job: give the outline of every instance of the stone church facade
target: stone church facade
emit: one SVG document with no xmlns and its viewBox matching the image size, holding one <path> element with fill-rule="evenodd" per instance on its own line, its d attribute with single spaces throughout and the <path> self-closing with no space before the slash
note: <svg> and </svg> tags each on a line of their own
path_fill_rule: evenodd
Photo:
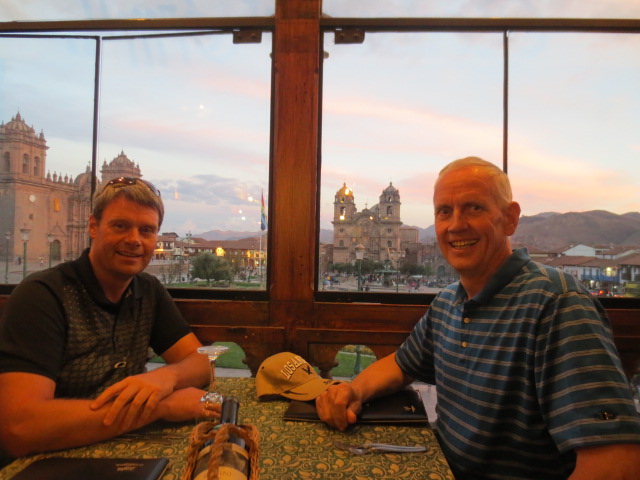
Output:
<svg viewBox="0 0 640 480">
<path fill-rule="evenodd" d="M 18 113 L 10 122 L 0 124 L 0 236 L 0 258 L 21 261 L 24 251 L 23 233 L 28 232 L 27 249 L 27 262 L 48 261 L 50 255 L 54 262 L 73 259 L 89 246 L 88 221 L 91 210 L 91 170 L 88 166 L 85 171 L 75 176 L 51 173 L 47 169 L 47 143 L 43 132 L 38 133 Z M 101 179 L 107 181 L 118 176 L 141 177 L 140 168 L 122 152 L 110 162 L 104 162 L 101 169 Z"/>
<path fill-rule="evenodd" d="M 357 210 L 354 193 L 346 184 L 336 193 L 334 202 L 333 235 L 333 246 L 332 259 L 333 263 L 355 263 L 356 257 L 356 246 L 361 245 L 365 247 L 364 257 L 376 262 L 384 262 L 390 259 L 395 264 L 400 256 L 405 257 L 411 250 L 406 243 L 417 243 L 417 229 L 403 226 L 401 219 L 401 203 L 399 190 L 391 183 L 382 192 L 379 198 L 379 203 L 371 207 L 365 207 L 362 211 Z"/>
<path fill-rule="evenodd" d="M 400 191 L 391 183 L 381 193 L 378 204 L 358 211 L 353 190 L 345 184 L 336 192 L 334 201 L 333 230 L 333 244 L 321 245 L 320 256 L 320 272 L 330 272 L 332 264 L 343 263 L 356 264 L 356 248 L 361 244 L 364 248 L 364 258 L 381 263 L 393 271 L 399 270 L 404 263 L 427 266 L 435 277 L 450 279 L 456 276 L 442 255 L 434 238 L 424 244 L 419 240 L 420 232 L 418 228 L 403 225 L 401 218 L 401 208 Z"/>
</svg>

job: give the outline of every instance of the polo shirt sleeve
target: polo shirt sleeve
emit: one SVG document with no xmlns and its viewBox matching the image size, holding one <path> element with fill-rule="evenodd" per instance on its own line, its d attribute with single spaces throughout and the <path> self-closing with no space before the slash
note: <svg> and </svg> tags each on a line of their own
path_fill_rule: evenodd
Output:
<svg viewBox="0 0 640 480">
<path fill-rule="evenodd" d="M 579 447 L 620 443 L 640 443 L 640 420 L 630 395 L 630 391 L 618 357 L 606 314 L 602 308 L 581 292 L 562 292 L 547 308 L 540 324 L 537 340 L 535 375 L 540 407 L 551 435 L 560 451 L 565 452 Z"/>
<path fill-rule="evenodd" d="M 429 334 L 430 316 L 431 309 L 429 309 L 421 319 L 417 323 L 409 336 L 400 346 L 397 350 L 395 358 L 398 365 L 403 372 L 413 378 L 429 384 L 435 384 L 435 377 L 433 357 L 433 342 Z"/>
<path fill-rule="evenodd" d="M 64 314 L 57 298 L 51 289 L 42 281 L 27 278 L 15 288 L 5 306 L 0 324 L 0 372 L 18 372 L 31 373 L 45 376 L 55 381 L 62 363 L 66 334 Z"/>
<path fill-rule="evenodd" d="M 161 356 L 168 349 L 186 335 L 192 331 L 167 290 L 157 279 L 154 283 L 156 297 L 156 317 L 153 326 L 150 339 L 150 345 L 154 352 Z"/>
</svg>

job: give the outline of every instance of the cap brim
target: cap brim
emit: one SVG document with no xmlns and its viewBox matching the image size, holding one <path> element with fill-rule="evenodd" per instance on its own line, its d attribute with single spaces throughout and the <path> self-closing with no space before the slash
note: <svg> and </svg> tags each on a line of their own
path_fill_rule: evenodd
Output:
<svg viewBox="0 0 640 480">
<path fill-rule="evenodd" d="M 310 380 L 307 382 L 294 388 L 290 389 L 280 393 L 281 396 L 294 400 L 305 401 L 313 400 L 331 386 L 340 382 L 335 380 L 327 379 L 318 377 Z"/>
</svg>

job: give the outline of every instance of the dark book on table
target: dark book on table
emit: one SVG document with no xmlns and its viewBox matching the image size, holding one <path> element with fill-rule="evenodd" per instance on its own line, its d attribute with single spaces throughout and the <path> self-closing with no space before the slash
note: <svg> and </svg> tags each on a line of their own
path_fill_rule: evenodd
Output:
<svg viewBox="0 0 640 480">
<path fill-rule="evenodd" d="M 38 460 L 30 464 L 23 470 L 10 479 L 12 480 L 158 480 L 168 464 L 168 460 L 164 458 L 83 458 L 52 457 Z"/>
<path fill-rule="evenodd" d="M 358 421 L 362 423 L 424 423 L 428 422 L 427 414 L 419 392 L 411 388 L 407 388 L 386 396 L 375 399 L 365 403 L 358 417 Z M 284 420 L 320 422 L 316 409 L 314 401 L 306 402 L 292 400 L 284 414 Z"/>
</svg>

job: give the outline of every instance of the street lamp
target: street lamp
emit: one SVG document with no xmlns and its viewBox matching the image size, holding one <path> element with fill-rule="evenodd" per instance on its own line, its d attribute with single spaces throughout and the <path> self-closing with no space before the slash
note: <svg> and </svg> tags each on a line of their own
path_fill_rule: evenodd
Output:
<svg viewBox="0 0 640 480">
<path fill-rule="evenodd" d="M 32 229 L 26 228 L 22 228 L 21 230 L 20 228 L 21 235 L 23 242 L 23 280 L 26 276 L 27 268 L 27 245 L 29 238 L 31 230 Z"/>
<path fill-rule="evenodd" d="M 187 273 L 186 278 L 187 276 L 187 281 L 190 281 L 191 269 L 191 239 L 192 235 L 190 231 L 186 234 L 187 240 Z"/>
<path fill-rule="evenodd" d="M 5 247 L 5 284 L 8 284 L 8 274 L 9 252 L 9 241 L 11 236 L 11 232 L 6 232 L 5 235 L 6 242 Z"/>
<path fill-rule="evenodd" d="M 405 252 L 403 251 L 401 252 L 397 252 L 395 256 L 396 258 L 396 291 L 398 294 L 399 290 L 399 284 L 400 274 L 399 267 L 401 258 L 405 258 Z"/>
<path fill-rule="evenodd" d="M 358 262 L 358 291 L 363 291 L 362 278 L 362 262 L 365 253 L 366 247 L 360 243 L 355 248 L 355 252 L 356 258 Z"/>
<path fill-rule="evenodd" d="M 47 238 L 49 245 L 49 268 L 51 268 L 52 264 L 52 246 L 54 239 L 54 238 L 53 234 L 49 233 L 48 235 L 47 233 Z"/>
</svg>

